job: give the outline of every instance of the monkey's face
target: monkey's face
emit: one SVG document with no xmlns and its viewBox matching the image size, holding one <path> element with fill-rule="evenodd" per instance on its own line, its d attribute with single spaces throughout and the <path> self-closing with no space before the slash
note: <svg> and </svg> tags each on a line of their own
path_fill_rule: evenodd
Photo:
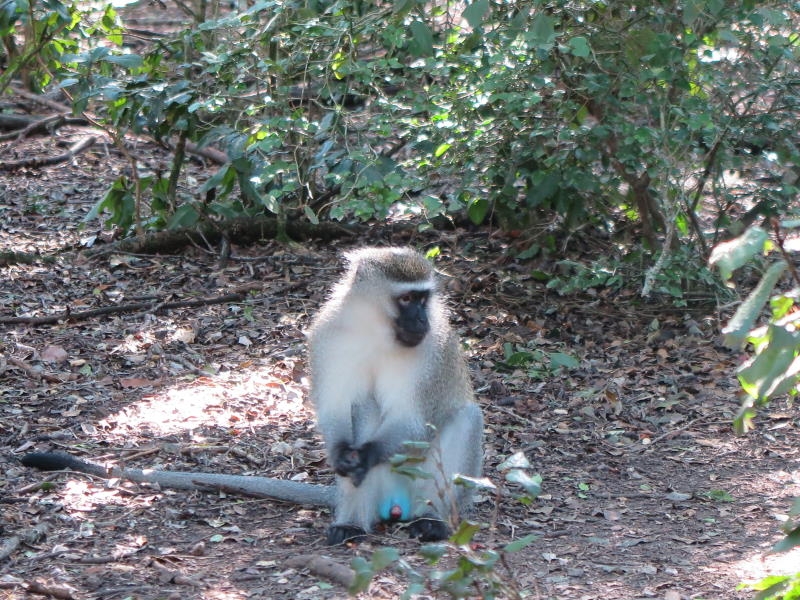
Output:
<svg viewBox="0 0 800 600">
<path fill-rule="evenodd" d="M 398 312 L 394 322 L 394 328 L 397 341 L 402 345 L 408 347 L 414 347 L 421 343 L 427 334 L 430 328 L 428 316 L 428 310 L 429 290 L 409 290 L 393 298 Z"/>
</svg>

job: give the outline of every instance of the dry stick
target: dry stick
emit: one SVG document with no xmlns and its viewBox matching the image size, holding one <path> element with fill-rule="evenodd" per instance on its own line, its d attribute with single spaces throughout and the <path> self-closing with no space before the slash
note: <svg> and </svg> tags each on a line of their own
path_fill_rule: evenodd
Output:
<svg viewBox="0 0 800 600">
<path fill-rule="evenodd" d="M 189 308 L 240 301 L 246 298 L 250 290 L 210 298 L 159 303 L 149 302 L 133 303 L 114 306 L 110 306 L 79 312 L 72 312 L 68 309 L 63 314 L 38 317 L 0 317 L 0 324 L 29 324 L 33 325 L 54 324 L 60 321 L 71 321 L 86 320 L 98 316 L 157 309 L 157 311 L 182 308 Z"/>
<path fill-rule="evenodd" d="M 61 114 L 67 115 L 72 114 L 71 108 L 59 102 L 28 91 L 11 85 L 12 92 L 16 95 L 20 96 L 32 102 L 41 104 Z"/>
<path fill-rule="evenodd" d="M 75 596 L 73 594 L 74 591 L 65 585 L 55 584 L 48 584 L 38 580 L 34 580 L 27 584 L 27 592 L 30 594 L 36 594 L 55 598 L 59 600 L 74 600 Z"/>
<path fill-rule="evenodd" d="M 81 118 L 72 118 L 61 114 L 57 114 L 37 119 L 25 118 L 28 123 L 20 129 L 16 129 L 4 134 L 0 134 L 0 141 L 13 140 L 17 142 L 28 137 L 31 133 L 49 133 L 58 128 L 64 125 L 88 125 L 88 120 Z"/>
<path fill-rule="evenodd" d="M 301 555 L 290 558 L 285 561 L 286 566 L 296 569 L 308 569 L 311 573 L 325 578 L 341 585 L 347 588 L 351 586 L 355 578 L 355 574 L 352 569 L 335 561 L 328 557 L 316 555 Z"/>
<path fill-rule="evenodd" d="M 94 565 L 109 564 L 107 563 L 117 562 L 136 556 L 143 549 L 141 548 L 124 552 L 117 552 L 110 555 L 102 556 L 87 556 L 76 559 L 72 562 L 79 564 Z"/>
<path fill-rule="evenodd" d="M 24 372 L 30 377 L 35 380 L 43 379 L 50 383 L 63 383 L 64 380 L 54 375 L 40 372 L 20 359 L 11 356 L 7 358 L 7 363 L 18 368 Z"/>
<path fill-rule="evenodd" d="M 90 147 L 95 143 L 97 138 L 93 136 L 89 136 L 72 145 L 66 152 L 59 155 L 48 157 L 36 157 L 15 161 L 6 161 L 0 164 L 0 170 L 4 171 L 8 171 L 23 167 L 38 167 L 52 165 L 71 160 L 76 156 Z"/>
</svg>

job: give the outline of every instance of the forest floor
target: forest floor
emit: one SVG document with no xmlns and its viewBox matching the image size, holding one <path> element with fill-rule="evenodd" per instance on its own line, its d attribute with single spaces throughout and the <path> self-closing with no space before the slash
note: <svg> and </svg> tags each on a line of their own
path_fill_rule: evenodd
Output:
<svg viewBox="0 0 800 600">
<path fill-rule="evenodd" d="M 534 265 L 506 257 L 511 240 L 492 232 L 394 233 L 391 226 L 371 228 L 363 239 L 332 243 L 234 245 L 229 263 L 219 266 L 216 248 L 193 246 L 176 255 L 84 254 L 86 245 L 101 246 L 99 224 L 82 220 L 125 164 L 108 144 L 98 144 L 66 164 L 0 173 L 0 249 L 40 254 L 43 259 L 3 267 L 0 317 L 63 316 L 56 323 L 0 322 L 0 512 L 0 598 L 21 598 L 34 593 L 63 598 L 209 598 L 333 598 L 347 595 L 340 581 L 317 566 L 320 556 L 345 569 L 356 556 L 368 557 L 382 545 L 396 546 L 410 565 L 426 570 L 415 543 L 398 531 L 382 533 L 355 547 L 328 548 L 323 544 L 328 512 L 220 493 L 191 493 L 67 473 L 43 473 L 22 467 L 17 459 L 30 450 L 59 449 L 87 458 L 132 466 L 260 475 L 330 483 L 331 479 L 307 399 L 304 329 L 340 271 L 340 250 L 363 244 L 439 245 L 442 253 L 437 262 L 486 419 L 485 472 L 502 493 L 478 497 L 474 519 L 482 525 L 474 547 L 481 553 L 533 533 L 537 541 L 508 557 L 496 572 L 526 598 L 709 598 L 750 598 L 737 584 L 800 565 L 800 554 L 769 554 L 780 535 L 780 519 L 800 491 L 800 423 L 796 410 L 779 402 L 759 414 L 755 432 L 736 437 L 730 424 L 739 404 L 735 368 L 740 357 L 718 345 L 719 317 L 712 310 L 688 315 L 669 306 L 643 303 L 635 294 L 610 296 L 600 289 L 579 298 L 559 297 L 530 276 Z M 528 507 L 520 503 L 496 466 L 522 450 L 543 479 L 543 494 Z M 57 145 L 74 143 L 88 132 L 69 126 L 52 137 L 35 136 L 0 146 L 0 154 L 11 159 L 56 153 Z M 409 582 L 403 574 L 388 569 L 378 574 L 363 597 L 398 598 Z M 170 309 L 168 301 L 213 299 L 245 289 L 242 300 Z M 534 362 L 509 369 L 505 364 L 504 345 L 524 346 Z M 86 317 L 81 311 L 144 302 L 145 308 Z M 561 352 L 577 359 L 577 367 L 552 369 L 548 359 Z M 145 144 L 137 152 L 153 165 L 166 157 Z"/>
<path fill-rule="evenodd" d="M 769 550 L 781 537 L 780 520 L 800 492 L 800 417 L 795 408 L 778 401 L 759 413 L 753 433 L 735 436 L 731 424 L 740 402 L 735 370 L 742 357 L 719 344 L 720 316 L 714 307 L 689 313 L 627 293 L 589 290 L 579 297 L 560 297 L 532 276 L 535 269 L 551 270 L 554 264 L 510 259 L 516 240 L 490 230 L 411 233 L 409 227 L 372 227 L 359 239 L 282 245 L 267 239 L 256 245 L 234 245 L 230 260 L 221 264 L 217 247 L 195 245 L 173 255 L 86 252 L 104 247 L 107 234 L 85 216 L 128 165 L 104 135 L 87 127 L 66 126 L 54 133 L 0 141 L 0 162 L 29 161 L 15 170 L 0 169 L 0 250 L 32 254 L 36 259 L 0 267 L 0 598 L 151 599 L 339 598 L 347 595 L 341 580 L 352 560 L 391 544 L 418 572 L 429 572 L 416 543 L 397 530 L 383 532 L 354 547 L 325 547 L 328 512 L 217 492 L 184 492 L 72 473 L 43 473 L 22 467 L 18 458 L 32 450 L 63 450 L 85 458 L 133 467 L 257 475 L 330 483 L 332 479 L 308 403 L 304 330 L 341 270 L 341 251 L 363 245 L 401 244 L 442 250 L 436 262 L 486 420 L 483 469 L 500 493 L 479 496 L 472 519 L 482 525 L 472 551 L 487 553 L 533 533 L 538 539 L 499 564 L 495 574 L 523 597 L 538 599 L 746 599 L 754 595 L 737 584 L 800 567 L 800 551 L 773 555 Z M 541 496 L 527 507 L 496 467 L 516 452 L 523 452 L 543 480 Z M 397 598 L 408 586 L 407 576 L 389 568 L 375 576 L 363 598 Z M 132 151 L 144 171 L 167 173 L 170 155 L 142 139 Z M 572 257 L 592 259 L 608 249 L 587 235 L 563 247 Z M 55 155 L 92 135 L 99 141 L 70 160 L 49 166 L 30 159 Z M 194 160 L 187 171 L 189 194 L 214 170 Z M 505 348 L 521 349 L 529 364 L 507 365 Z M 561 368 L 550 363 L 564 354 L 576 360 Z M 5 97 L 2 111 L 20 109 Z M 173 307 L 179 301 L 196 301 L 193 307 Z M 454 565 L 455 550 L 443 562 Z"/>
</svg>

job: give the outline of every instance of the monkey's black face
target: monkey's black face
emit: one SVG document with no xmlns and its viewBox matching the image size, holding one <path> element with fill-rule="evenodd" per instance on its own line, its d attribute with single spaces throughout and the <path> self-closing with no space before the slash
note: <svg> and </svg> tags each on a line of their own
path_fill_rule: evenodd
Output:
<svg viewBox="0 0 800 600">
<path fill-rule="evenodd" d="M 422 291 L 411 290 L 404 293 L 394 299 L 399 312 L 398 316 L 395 320 L 395 332 L 397 341 L 402 345 L 408 347 L 414 347 L 421 343 L 430 329 L 427 312 L 427 305 L 430 292 L 426 290 Z"/>
</svg>

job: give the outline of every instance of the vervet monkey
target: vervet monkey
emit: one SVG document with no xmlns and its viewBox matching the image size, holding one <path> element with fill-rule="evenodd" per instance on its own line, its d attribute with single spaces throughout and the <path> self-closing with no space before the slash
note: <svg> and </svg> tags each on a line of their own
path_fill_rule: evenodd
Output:
<svg viewBox="0 0 800 600">
<path fill-rule="evenodd" d="M 311 395 L 330 463 L 336 474 L 336 486 L 326 486 L 260 477 L 130 469 L 109 468 L 62 453 L 33 453 L 22 458 L 24 465 L 50 470 L 68 468 L 105 477 L 117 477 L 179 489 L 217 489 L 305 504 L 330 506 L 334 511 L 334 520 L 328 531 L 327 542 L 332 545 L 362 538 L 380 521 L 409 520 L 408 533 L 425 541 L 446 538 L 453 508 L 462 511 L 472 502 L 470 489 L 452 484 L 456 473 L 475 478 L 481 474 L 483 417 L 474 397 L 467 370 L 435 281 L 431 264 L 417 252 L 404 248 L 367 248 L 346 254 L 350 266 L 313 322 L 309 334 Z M 392 470 L 389 459 L 404 450 L 404 442 L 428 442 L 430 446 L 419 469 L 428 476 L 414 479 Z"/>
<path fill-rule="evenodd" d="M 328 532 L 329 545 L 364 536 L 378 521 L 393 517 L 411 521 L 408 532 L 424 540 L 442 539 L 448 535 L 447 521 L 453 506 L 463 510 L 472 500 L 468 488 L 451 484 L 455 473 L 476 477 L 481 471 L 483 418 L 476 403 L 458 340 L 450 326 L 443 301 L 437 289 L 432 266 L 422 255 L 408 248 L 367 248 L 347 254 L 348 270 L 314 320 L 309 335 L 311 395 L 331 465 L 336 474 L 337 494 L 334 521 Z M 420 469 L 432 477 L 413 479 L 393 471 L 388 459 L 404 450 L 405 441 L 428 441 L 432 447 Z M 394 506 L 395 513 L 387 515 L 381 508 L 388 498 L 397 498 L 410 507 Z"/>
</svg>

